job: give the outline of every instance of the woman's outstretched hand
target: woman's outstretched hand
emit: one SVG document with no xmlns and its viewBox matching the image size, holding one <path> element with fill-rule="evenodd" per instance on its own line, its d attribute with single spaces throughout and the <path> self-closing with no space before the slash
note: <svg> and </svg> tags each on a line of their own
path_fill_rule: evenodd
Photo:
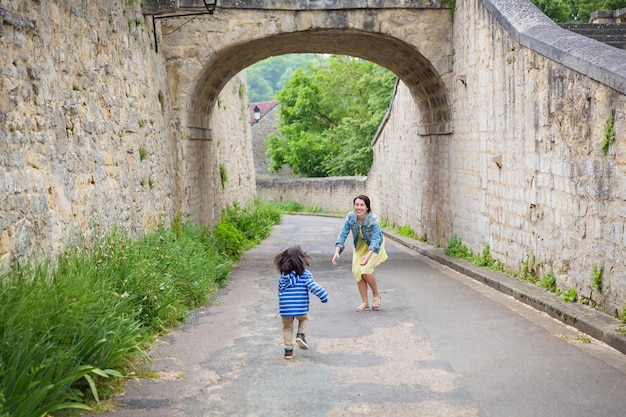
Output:
<svg viewBox="0 0 626 417">
<path fill-rule="evenodd" d="M 333 256 L 332 261 L 331 261 L 334 266 L 337 266 L 337 260 L 340 256 L 339 252 L 340 251 L 336 250 Z"/>
<path fill-rule="evenodd" d="M 362 257 L 360 265 L 363 266 L 365 266 L 369 261 L 370 257 L 371 257 L 373 252 L 370 249 L 366 255 Z"/>
</svg>

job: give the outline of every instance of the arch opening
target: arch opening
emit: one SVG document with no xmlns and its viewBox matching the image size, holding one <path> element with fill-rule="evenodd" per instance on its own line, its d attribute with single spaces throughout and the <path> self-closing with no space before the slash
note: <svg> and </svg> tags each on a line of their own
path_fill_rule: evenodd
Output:
<svg viewBox="0 0 626 417">
<path fill-rule="evenodd" d="M 361 58 L 386 68 L 396 74 L 406 85 L 420 108 L 418 133 L 422 135 L 448 134 L 452 132 L 452 119 L 447 88 L 444 81 L 431 62 L 413 46 L 394 37 L 355 30 L 325 29 L 313 29 L 299 32 L 279 34 L 231 45 L 205 58 L 207 63 L 197 78 L 194 86 L 188 97 L 186 118 L 190 139 L 200 137 L 210 130 L 211 113 L 221 91 L 231 78 L 254 63 L 273 56 L 295 53 L 312 53 L 346 55 Z"/>
</svg>

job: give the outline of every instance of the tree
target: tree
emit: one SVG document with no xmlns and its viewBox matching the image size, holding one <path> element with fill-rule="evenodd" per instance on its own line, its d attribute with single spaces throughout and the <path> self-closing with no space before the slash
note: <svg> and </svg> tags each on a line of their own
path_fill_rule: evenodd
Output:
<svg viewBox="0 0 626 417">
<path fill-rule="evenodd" d="M 267 140 L 268 154 L 271 159 L 270 171 L 277 171 L 285 164 L 289 164 L 295 174 L 311 177 L 366 175 L 372 163 L 371 141 L 388 108 L 396 78 L 393 73 L 368 61 L 344 56 L 333 55 L 324 63 L 311 64 L 304 69 L 297 70 L 276 97 L 279 104 L 280 122 L 278 128 L 280 136 L 272 136 Z"/>
<path fill-rule="evenodd" d="M 531 0 L 542 12 L 556 22 L 588 22 L 592 12 L 600 10 L 614 10 L 626 7 L 626 0 Z"/>
<path fill-rule="evenodd" d="M 274 99 L 276 93 L 283 87 L 284 83 L 297 68 L 304 68 L 308 62 L 320 60 L 319 55 L 315 54 L 289 54 L 269 58 L 258 62 L 248 68 L 246 72 L 247 74 L 249 98 L 250 102 L 268 101 Z"/>
</svg>

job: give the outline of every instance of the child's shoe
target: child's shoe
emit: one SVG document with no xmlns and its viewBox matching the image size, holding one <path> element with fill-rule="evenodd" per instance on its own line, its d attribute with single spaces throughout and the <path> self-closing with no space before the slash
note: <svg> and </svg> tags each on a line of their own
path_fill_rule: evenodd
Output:
<svg viewBox="0 0 626 417">
<path fill-rule="evenodd" d="M 285 349 L 284 358 L 288 360 L 292 359 L 293 357 L 293 349 Z"/>
<path fill-rule="evenodd" d="M 298 333 L 297 335 L 296 342 L 300 348 L 305 350 L 309 347 L 305 339 L 305 335 L 302 333 Z"/>
</svg>

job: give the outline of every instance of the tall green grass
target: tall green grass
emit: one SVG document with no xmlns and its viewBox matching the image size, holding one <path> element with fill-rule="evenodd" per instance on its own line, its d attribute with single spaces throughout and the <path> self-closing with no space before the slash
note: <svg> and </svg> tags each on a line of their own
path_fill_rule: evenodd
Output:
<svg viewBox="0 0 626 417">
<path fill-rule="evenodd" d="M 158 335 L 182 322 L 191 309 L 204 305 L 212 292 L 226 284 L 232 264 L 243 252 L 269 235 L 273 225 L 280 222 L 280 212 L 270 206 L 258 203 L 248 208 L 234 206 L 225 210 L 221 221 L 213 231 L 177 219 L 170 227 L 163 226 L 137 239 L 120 230 L 116 230 L 97 240 L 96 244 L 71 248 L 52 263 L 44 262 L 36 266 L 17 265 L 0 275 L 0 417 L 41 417 L 60 410 L 74 408 L 89 410 L 89 405 L 99 401 L 102 388 L 109 381 L 123 378 Z"/>
</svg>

